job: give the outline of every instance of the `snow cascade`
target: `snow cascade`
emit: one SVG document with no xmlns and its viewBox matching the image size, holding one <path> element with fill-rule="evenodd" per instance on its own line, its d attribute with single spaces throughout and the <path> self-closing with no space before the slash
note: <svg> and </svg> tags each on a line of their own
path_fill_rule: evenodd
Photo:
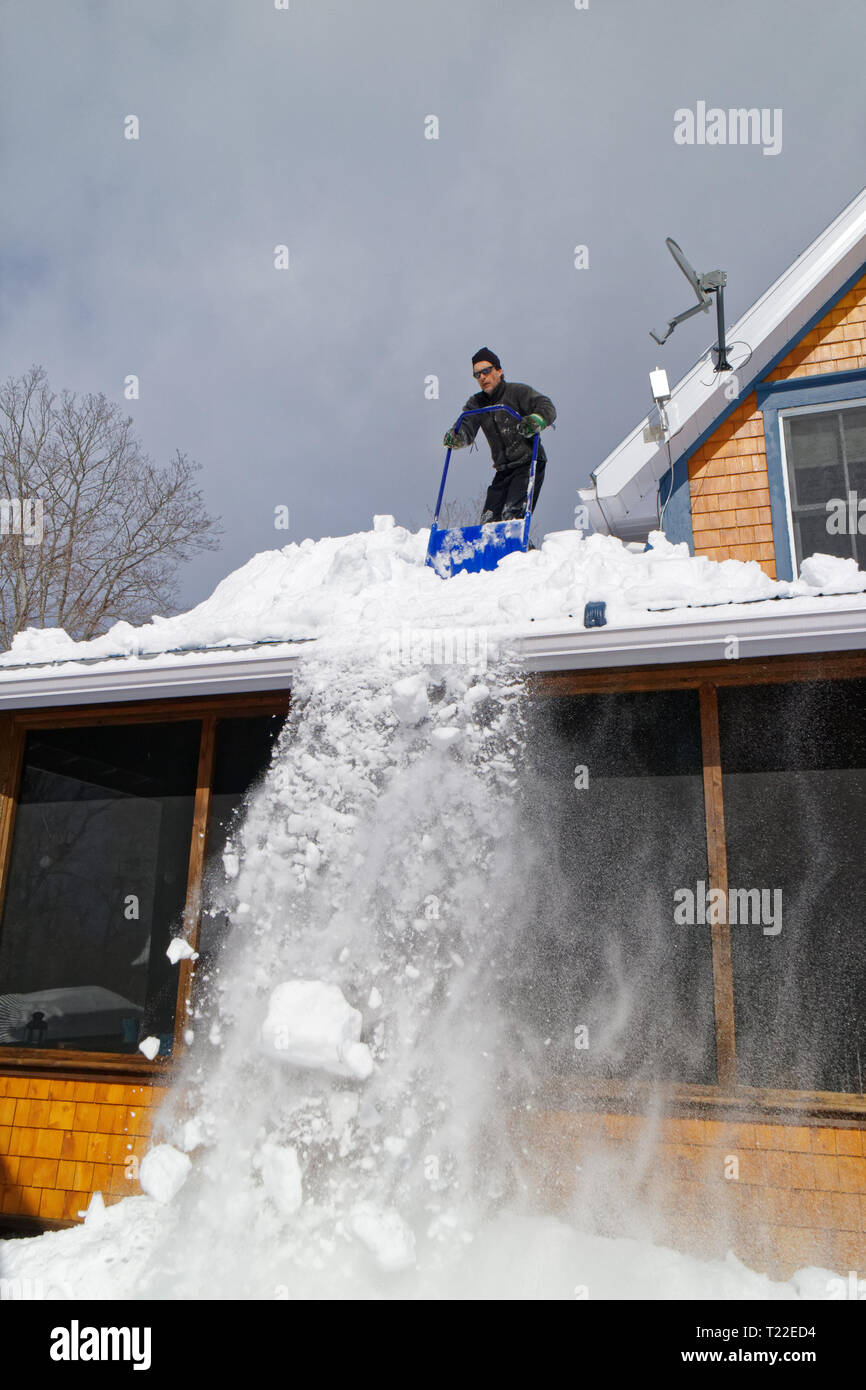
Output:
<svg viewBox="0 0 866 1390">
<path fill-rule="evenodd" d="M 396 667 L 386 643 L 320 644 L 306 657 L 294 688 L 294 703 L 270 768 L 226 854 L 231 931 L 218 964 L 207 975 L 189 1064 L 162 1123 L 166 1138 L 193 1157 L 193 1171 L 178 1201 L 184 1241 L 168 1236 L 154 1256 L 154 1279 L 171 1269 L 201 1296 L 245 1293 L 267 1297 L 281 1284 L 303 1297 L 314 1270 L 326 1271 L 328 1289 L 404 1269 L 424 1271 L 453 1260 L 514 1178 L 503 1120 L 506 1046 L 496 989 L 519 908 L 516 787 L 522 743 L 522 681 L 513 662 Z"/>
</svg>

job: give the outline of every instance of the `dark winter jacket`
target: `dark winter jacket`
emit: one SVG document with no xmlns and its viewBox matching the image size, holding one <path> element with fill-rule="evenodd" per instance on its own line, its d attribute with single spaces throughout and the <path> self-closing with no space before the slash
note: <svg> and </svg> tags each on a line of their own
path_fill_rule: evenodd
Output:
<svg viewBox="0 0 866 1390">
<path fill-rule="evenodd" d="M 463 421 L 460 432 L 469 444 L 473 441 L 480 426 L 490 446 L 494 468 L 499 470 L 529 463 L 532 456 L 532 438 L 523 436 L 518 430 L 518 420 L 504 411 L 470 417 Z M 539 414 L 549 426 L 556 420 L 556 411 L 550 399 L 525 384 L 507 381 L 504 377 L 490 395 L 481 390 L 469 398 L 463 409 L 468 410 L 499 404 L 508 405 L 522 417 L 529 414 Z M 539 439 L 538 463 L 546 463 L 546 454 Z"/>
</svg>

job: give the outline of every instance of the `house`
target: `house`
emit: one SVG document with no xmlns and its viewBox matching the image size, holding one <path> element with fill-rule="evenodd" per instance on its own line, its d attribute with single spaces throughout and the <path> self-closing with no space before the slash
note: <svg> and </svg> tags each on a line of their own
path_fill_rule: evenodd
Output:
<svg viewBox="0 0 866 1390">
<path fill-rule="evenodd" d="M 580 492 L 596 531 L 640 541 L 658 524 L 659 503 L 664 508 L 662 526 L 670 540 L 687 542 L 693 554 L 758 561 L 773 577 L 792 579 L 804 557 L 818 551 L 866 560 L 866 192 L 865 188 L 727 332 L 734 372 L 716 374 L 706 354 L 674 388 L 668 408 L 669 438 L 657 439 L 658 411 L 646 417 L 593 472 L 593 487 Z"/>
<path fill-rule="evenodd" d="M 473 576 L 469 608 L 441 616 L 421 547 L 398 528 L 260 555 L 192 614 L 78 644 L 52 634 L 24 633 L 0 664 L 0 1210 L 4 1230 L 74 1224 L 97 1189 L 112 1201 L 137 1190 L 137 1163 L 184 1049 L 196 971 L 216 947 L 220 924 L 201 913 L 237 807 L 266 766 L 319 614 L 311 585 L 328 584 L 367 567 L 366 607 L 441 634 L 442 623 L 490 625 L 511 613 L 538 720 L 533 785 L 549 848 L 536 934 L 512 1008 L 545 1047 L 544 1075 L 512 1119 L 532 1185 L 546 1205 L 586 1202 L 611 1231 L 639 1201 L 654 1237 L 703 1254 L 733 1249 L 744 1261 L 781 1277 L 804 1265 L 861 1270 L 866 1243 L 866 860 L 866 590 L 860 532 L 826 530 L 827 502 L 844 497 L 846 519 L 858 516 L 866 425 L 866 193 L 862 194 L 729 333 L 751 348 L 730 400 L 703 360 L 671 393 L 668 439 L 659 441 L 650 416 L 600 465 L 584 497 L 598 534 L 554 533 L 540 554 L 510 557 L 494 575 Z M 402 609 L 383 607 L 383 586 L 399 570 L 393 593 L 416 584 Z M 608 623 L 584 627 L 584 601 L 605 600 Z M 246 618 L 230 606 L 239 592 L 256 597 Z M 836 557 L 793 572 L 815 550 Z"/>
</svg>

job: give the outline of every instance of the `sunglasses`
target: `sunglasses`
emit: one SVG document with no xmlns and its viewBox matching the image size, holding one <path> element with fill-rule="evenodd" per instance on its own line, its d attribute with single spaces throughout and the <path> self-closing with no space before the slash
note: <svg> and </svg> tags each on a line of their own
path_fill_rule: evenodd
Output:
<svg viewBox="0 0 866 1390">
<path fill-rule="evenodd" d="M 474 371 L 473 375 L 475 379 L 479 379 L 483 376 L 488 375 L 497 369 L 491 366 L 490 367 Z"/>
</svg>

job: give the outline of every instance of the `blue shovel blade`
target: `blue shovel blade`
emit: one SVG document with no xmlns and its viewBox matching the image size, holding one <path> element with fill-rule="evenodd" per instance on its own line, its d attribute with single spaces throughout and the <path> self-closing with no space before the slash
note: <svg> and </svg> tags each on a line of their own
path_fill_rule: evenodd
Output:
<svg viewBox="0 0 866 1390">
<path fill-rule="evenodd" d="M 495 569 L 501 559 L 512 551 L 525 550 L 525 517 L 507 521 L 449 529 L 431 528 L 426 561 L 442 577 L 449 577 L 461 571 L 476 572 Z"/>
</svg>

